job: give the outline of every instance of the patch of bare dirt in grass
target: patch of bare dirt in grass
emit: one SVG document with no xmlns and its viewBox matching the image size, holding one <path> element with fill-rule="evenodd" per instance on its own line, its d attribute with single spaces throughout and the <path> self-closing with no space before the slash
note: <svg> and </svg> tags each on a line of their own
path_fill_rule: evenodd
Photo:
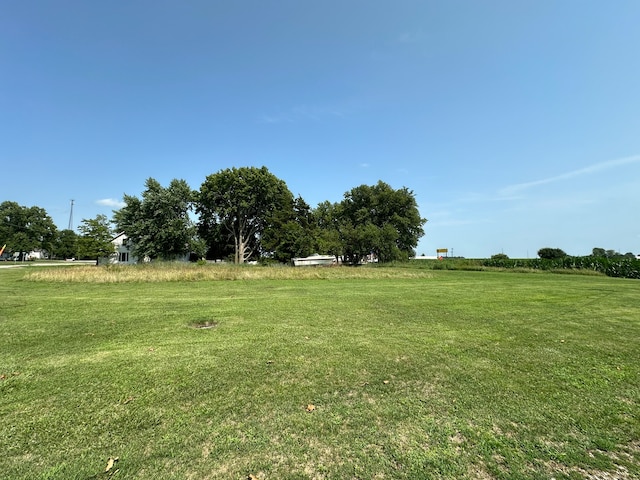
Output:
<svg viewBox="0 0 640 480">
<path fill-rule="evenodd" d="M 477 480 L 494 480 L 495 477 L 488 472 L 486 465 L 482 462 L 471 465 L 468 470 L 468 477 Z"/>
<path fill-rule="evenodd" d="M 576 466 L 567 466 L 554 461 L 550 461 L 545 464 L 546 468 L 551 474 L 556 473 L 561 473 L 569 476 L 573 474 L 581 475 L 586 480 L 633 480 L 635 477 L 631 475 L 626 467 L 620 465 L 616 465 L 616 470 L 612 472 L 592 469 L 587 469 Z"/>
<path fill-rule="evenodd" d="M 195 329 L 210 329 L 214 328 L 218 326 L 218 322 L 206 320 L 207 321 L 201 321 L 193 323 L 190 326 Z"/>
</svg>

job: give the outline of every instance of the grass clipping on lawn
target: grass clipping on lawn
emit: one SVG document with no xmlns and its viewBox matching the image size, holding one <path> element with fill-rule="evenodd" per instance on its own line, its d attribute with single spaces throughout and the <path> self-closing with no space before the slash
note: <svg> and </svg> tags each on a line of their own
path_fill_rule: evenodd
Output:
<svg viewBox="0 0 640 480">
<path fill-rule="evenodd" d="M 303 267 L 299 268 L 283 266 L 228 265 L 202 265 L 182 263 L 160 263 L 158 264 L 138 265 L 78 266 L 43 269 L 27 273 L 24 278 L 29 281 L 95 283 L 170 282 L 179 282 L 229 280 L 296 280 L 319 279 L 369 279 L 392 278 L 433 278 L 433 273 L 429 271 L 374 267 Z"/>
</svg>

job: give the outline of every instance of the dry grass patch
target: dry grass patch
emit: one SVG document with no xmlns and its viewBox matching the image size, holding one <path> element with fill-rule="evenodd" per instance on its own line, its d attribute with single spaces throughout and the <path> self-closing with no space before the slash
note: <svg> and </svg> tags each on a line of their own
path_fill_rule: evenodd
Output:
<svg viewBox="0 0 640 480">
<path fill-rule="evenodd" d="M 359 279 L 410 278 L 432 278 L 434 274 L 428 271 L 378 267 L 315 267 L 298 268 L 282 266 L 215 265 L 204 265 L 181 263 L 160 263 L 147 265 L 133 265 L 83 266 L 32 271 L 25 275 L 25 280 L 34 281 L 73 283 L 132 283 L 155 282 L 181 282 L 239 280 L 282 280 Z"/>
</svg>

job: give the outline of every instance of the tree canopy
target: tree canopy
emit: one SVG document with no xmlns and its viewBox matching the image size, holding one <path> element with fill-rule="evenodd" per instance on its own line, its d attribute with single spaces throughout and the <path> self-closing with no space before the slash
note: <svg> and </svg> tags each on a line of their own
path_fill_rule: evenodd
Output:
<svg viewBox="0 0 640 480">
<path fill-rule="evenodd" d="M 545 247 L 540 249 L 537 253 L 540 258 L 547 259 L 557 259 L 566 257 L 567 255 L 562 249 L 556 248 Z"/>
<path fill-rule="evenodd" d="M 297 257 L 306 257 L 317 251 L 317 242 L 316 238 L 317 228 L 313 212 L 308 204 L 299 196 L 293 200 L 292 205 L 274 212 L 270 224 L 266 227 L 261 239 L 262 248 L 264 254 L 280 262 L 286 263 Z"/>
<path fill-rule="evenodd" d="M 44 209 L 36 206 L 28 207 L 22 206 L 15 202 L 5 201 L 0 204 L 0 246 L 7 244 L 6 252 L 28 252 L 39 249 L 51 251 L 57 234 L 57 229 L 53 221 Z"/>
<path fill-rule="evenodd" d="M 323 222 L 329 230 L 324 237 L 328 247 L 335 251 L 340 250 L 347 263 L 358 263 L 368 256 L 373 255 L 380 262 L 407 259 L 415 254 L 414 250 L 420 237 L 424 234 L 423 226 L 427 219 L 421 218 L 413 192 L 404 187 L 396 190 L 380 180 L 375 186 L 361 185 L 345 193 L 344 198 L 340 203 L 328 209 L 326 203 L 322 208 Z M 336 241 L 342 244 L 339 249 Z"/>
<path fill-rule="evenodd" d="M 165 189 L 156 179 L 148 178 L 145 183 L 146 190 L 142 193 L 142 199 L 129 195 L 124 195 L 125 206 L 119 210 L 114 212 L 114 221 L 118 232 L 124 232 L 130 240 L 133 254 L 139 257 L 147 256 L 153 259 L 157 258 L 169 260 L 184 256 L 192 251 L 202 254 L 196 235 L 196 228 L 188 213 L 193 209 L 196 194 L 184 180 L 173 179 Z"/>
<path fill-rule="evenodd" d="M 186 257 L 195 258 L 232 259 L 236 263 L 264 259 L 286 263 L 297 257 L 305 257 L 315 253 L 332 255 L 346 263 L 356 264 L 370 260 L 382 262 L 407 259 L 413 256 L 426 219 L 420 217 L 414 193 L 405 187 L 395 189 L 381 181 L 373 185 L 361 185 L 346 192 L 340 202 L 323 201 L 313 208 L 300 196 L 294 198 L 284 181 L 276 177 L 265 167 L 226 168 L 208 176 L 196 192 L 183 180 L 173 179 L 166 188 L 153 178 L 147 178 L 141 197 L 123 194 L 124 206 L 113 212 L 114 231 L 110 230 L 108 218 L 103 215 L 82 222 L 79 236 L 70 230 L 56 231 L 55 226 L 44 210 L 37 207 L 22 207 L 14 202 L 0 203 L 0 241 L 8 243 L 8 252 L 27 251 L 42 248 L 59 257 L 97 257 L 109 255 L 114 250 L 111 244 L 113 233 L 125 233 L 133 256 L 169 260 Z M 197 224 L 191 215 L 198 216 Z"/>
<path fill-rule="evenodd" d="M 106 215 L 100 214 L 92 219 L 83 219 L 78 229 L 81 235 L 77 238 L 77 249 L 79 258 L 90 259 L 96 259 L 109 256 L 115 251 L 115 247 L 112 242 L 113 233 L 110 227 L 110 222 Z"/>
<path fill-rule="evenodd" d="M 261 248 L 261 236 L 274 219 L 276 212 L 291 211 L 293 203 L 293 196 L 284 182 L 275 176 L 265 167 L 242 167 L 222 170 L 207 177 L 200 189 L 198 205 L 196 211 L 200 216 L 199 230 L 211 250 L 213 238 L 232 246 L 234 263 L 244 263 L 253 255 L 259 255 Z"/>
<path fill-rule="evenodd" d="M 54 253 L 56 258 L 76 258 L 78 255 L 77 251 L 78 235 L 73 230 L 65 229 L 60 231 L 56 239 Z"/>
</svg>

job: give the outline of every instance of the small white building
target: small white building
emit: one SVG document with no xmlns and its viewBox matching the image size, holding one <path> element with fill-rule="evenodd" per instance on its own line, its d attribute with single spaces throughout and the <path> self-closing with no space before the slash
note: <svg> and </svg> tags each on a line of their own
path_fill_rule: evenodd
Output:
<svg viewBox="0 0 640 480">
<path fill-rule="evenodd" d="M 106 258 L 99 259 L 98 264 L 137 264 L 139 259 L 132 254 L 131 247 L 128 237 L 124 232 L 121 232 L 112 239 L 112 243 L 115 249 L 113 254 Z"/>
<path fill-rule="evenodd" d="M 293 263 L 295 267 L 302 266 L 328 266 L 332 265 L 336 263 L 336 257 L 329 255 L 323 255 L 315 254 L 310 256 L 302 258 L 293 258 Z"/>
</svg>

